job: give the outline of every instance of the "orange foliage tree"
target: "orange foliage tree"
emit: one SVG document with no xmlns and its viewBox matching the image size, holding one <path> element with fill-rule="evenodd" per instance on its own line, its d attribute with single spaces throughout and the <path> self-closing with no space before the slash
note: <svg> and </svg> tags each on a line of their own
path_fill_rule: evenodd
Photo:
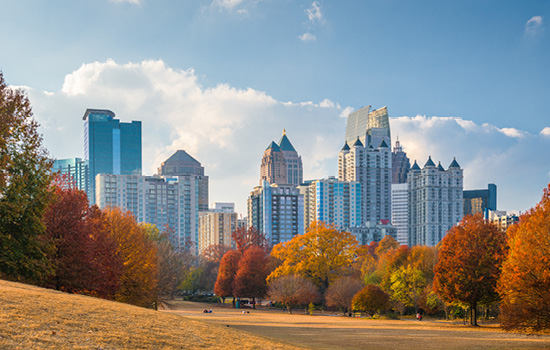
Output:
<svg viewBox="0 0 550 350">
<path fill-rule="evenodd" d="M 238 268 L 233 284 L 233 290 L 236 297 L 243 297 L 252 298 L 252 303 L 254 309 L 255 307 L 255 299 L 264 297 L 267 292 L 267 287 L 266 278 L 269 272 L 268 269 L 268 256 L 263 248 L 256 246 L 252 246 L 245 250 L 242 257 L 239 261 Z"/>
<path fill-rule="evenodd" d="M 352 302 L 352 306 L 353 310 L 365 311 L 372 316 L 379 312 L 384 311 L 389 308 L 389 295 L 377 286 L 373 285 L 367 285 L 359 292 L 353 297 Z"/>
<path fill-rule="evenodd" d="M 144 228 L 137 224 L 133 216 L 130 212 L 123 212 L 117 208 L 105 209 L 106 226 L 109 233 L 117 245 L 117 254 L 123 262 L 123 271 L 120 280 L 120 287 L 116 293 L 115 300 L 144 307 L 155 307 L 157 300 L 157 272 L 158 267 L 157 254 L 157 248 L 155 243 L 149 236 Z"/>
<path fill-rule="evenodd" d="M 321 222 L 313 222 L 304 235 L 295 236 L 291 241 L 277 244 L 272 250 L 271 255 L 282 262 L 268 277 L 268 282 L 272 279 L 285 275 L 298 274 L 308 278 L 320 288 L 323 293 L 328 287 L 330 282 L 339 277 L 352 274 L 351 267 L 354 260 L 357 243 L 355 236 L 350 233 L 340 231 Z"/>
<path fill-rule="evenodd" d="M 499 291 L 502 297 L 501 308 L 501 323 L 504 328 L 510 330 L 514 329 L 524 331 L 533 330 L 538 331 L 550 329 L 550 184 L 545 190 L 541 201 L 533 208 L 521 216 L 519 223 L 510 227 L 507 232 L 508 241 L 510 248 L 508 256 L 503 265 L 502 274 L 499 283 Z"/>
<path fill-rule="evenodd" d="M 477 326 L 477 304 L 489 304 L 500 299 L 496 287 L 500 274 L 503 261 L 506 255 L 506 243 L 505 234 L 494 225 L 485 221 L 481 215 L 464 217 L 458 226 L 453 227 L 441 241 L 438 256 L 438 261 L 435 267 L 434 287 L 436 291 L 446 303 L 461 302 L 470 306 L 471 315 L 470 319 L 471 325 Z"/>
<path fill-rule="evenodd" d="M 233 283 L 239 267 L 239 261 L 242 257 L 242 253 L 237 250 L 231 250 L 226 252 L 221 260 L 218 274 L 214 289 L 215 294 L 224 299 L 229 296 L 233 296 L 233 306 L 235 303 L 235 295 L 233 291 Z"/>
</svg>

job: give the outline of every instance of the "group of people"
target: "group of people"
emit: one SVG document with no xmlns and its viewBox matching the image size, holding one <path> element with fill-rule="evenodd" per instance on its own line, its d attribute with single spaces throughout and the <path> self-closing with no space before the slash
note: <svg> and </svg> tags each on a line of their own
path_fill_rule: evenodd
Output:
<svg viewBox="0 0 550 350">
<path fill-rule="evenodd" d="M 203 312 L 204 313 L 212 313 L 212 309 L 206 310 L 208 309 L 204 309 Z"/>
</svg>

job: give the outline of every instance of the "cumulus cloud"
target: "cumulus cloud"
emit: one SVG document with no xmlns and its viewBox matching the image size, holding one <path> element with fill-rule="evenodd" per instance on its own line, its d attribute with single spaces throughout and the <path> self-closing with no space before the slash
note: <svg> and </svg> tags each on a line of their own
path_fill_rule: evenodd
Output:
<svg viewBox="0 0 550 350">
<path fill-rule="evenodd" d="M 314 41 L 316 40 L 316 36 L 315 35 L 308 32 L 309 33 L 305 33 L 299 36 L 300 39 L 305 42 L 308 41 Z"/>
<path fill-rule="evenodd" d="M 311 6 L 310 8 L 306 9 L 306 13 L 308 17 L 309 21 L 313 23 L 322 21 L 323 17 L 323 15 L 321 11 L 320 4 L 318 1 L 314 1 Z"/>
<path fill-rule="evenodd" d="M 535 35 L 541 31 L 542 29 L 543 21 L 543 17 L 541 16 L 534 16 L 528 20 L 525 25 L 525 34 L 530 35 Z"/>
<path fill-rule="evenodd" d="M 219 7 L 230 10 L 234 9 L 234 8 L 244 2 L 242 1 L 244 0 L 214 0 L 212 4 Z"/>
<path fill-rule="evenodd" d="M 87 108 L 100 108 L 113 110 L 121 121 L 141 120 L 143 131 L 143 171 L 145 175 L 154 175 L 158 166 L 178 149 L 184 149 L 203 164 L 210 179 L 210 201 L 234 201 L 240 213 L 246 213 L 246 199 L 253 187 L 258 184 L 261 158 L 265 149 L 272 140 L 278 142 L 284 129 L 304 161 L 304 179 L 315 179 L 337 174 L 337 155 L 343 144 L 347 116 L 354 110 L 350 107 L 343 107 L 328 99 L 318 102 L 307 101 L 286 102 L 278 101 L 265 92 L 252 89 L 238 89 L 227 84 L 220 84 L 212 87 L 202 86 L 194 70 L 173 69 L 160 60 L 121 64 L 110 60 L 85 64 L 66 76 L 60 91 L 48 92 L 27 89 L 45 144 L 52 156 L 59 158 L 83 157 L 83 114 Z M 541 192 L 550 180 L 550 153 L 537 151 L 550 149 L 550 126 L 535 135 L 519 130 L 486 124 L 480 125 L 472 121 L 454 117 L 434 117 L 417 116 L 391 118 L 392 135 L 399 135 L 399 140 L 411 159 L 416 159 L 422 167 L 429 155 L 447 167 L 455 156 L 465 171 L 465 189 L 484 188 L 490 181 L 498 185 L 500 210 L 525 210 L 539 201 Z"/>
</svg>

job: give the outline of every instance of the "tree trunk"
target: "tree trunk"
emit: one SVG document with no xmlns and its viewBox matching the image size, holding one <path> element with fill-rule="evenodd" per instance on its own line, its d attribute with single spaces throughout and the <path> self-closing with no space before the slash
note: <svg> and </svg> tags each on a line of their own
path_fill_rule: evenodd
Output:
<svg viewBox="0 0 550 350">
<path fill-rule="evenodd" d="M 255 298 L 254 296 L 252 299 L 252 305 L 253 309 L 256 309 L 256 305 Z"/>
<path fill-rule="evenodd" d="M 236 304 L 235 306 L 236 303 L 234 295 L 233 297 L 232 302 L 232 307 L 235 308 Z"/>
<path fill-rule="evenodd" d="M 472 303 L 470 306 L 470 324 L 473 326 L 478 326 L 477 321 L 477 303 Z"/>
</svg>

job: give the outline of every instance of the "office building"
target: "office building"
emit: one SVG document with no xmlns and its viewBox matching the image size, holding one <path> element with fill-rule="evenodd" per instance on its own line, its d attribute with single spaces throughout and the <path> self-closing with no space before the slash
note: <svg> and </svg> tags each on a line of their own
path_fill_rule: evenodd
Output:
<svg viewBox="0 0 550 350">
<path fill-rule="evenodd" d="M 463 205 L 464 215 L 471 215 L 480 214 L 485 215 L 486 210 L 497 211 L 497 188 L 495 184 L 488 184 L 488 189 L 471 190 L 467 190 L 463 191 Z"/>
<path fill-rule="evenodd" d="M 370 105 L 351 113 L 348 117 L 346 128 L 345 143 L 352 146 L 358 138 L 363 145 L 377 147 L 384 140 L 387 145 L 391 145 L 391 139 L 389 119 L 387 107 L 383 107 L 379 109 L 371 111 L 371 106 Z"/>
<path fill-rule="evenodd" d="M 407 181 L 408 185 L 409 217 L 408 240 L 410 246 L 419 245 L 434 246 L 438 244 L 446 234 L 448 230 L 458 223 L 463 218 L 463 172 L 455 158 L 446 171 L 440 164 L 436 166 L 430 157 L 422 169 L 415 162 L 408 174 Z"/>
<path fill-rule="evenodd" d="M 391 217 L 392 215 L 391 223 L 396 229 L 396 240 L 402 245 L 408 245 L 408 197 L 408 187 L 407 183 L 395 183 L 391 185 Z"/>
<path fill-rule="evenodd" d="M 88 166 L 88 162 L 79 158 L 70 158 L 66 159 L 55 159 L 51 171 L 53 174 L 58 173 L 63 176 L 65 176 L 71 187 L 76 188 L 83 191 L 87 193 L 90 191 L 89 170 Z"/>
<path fill-rule="evenodd" d="M 285 159 L 286 173 L 287 173 L 286 178 L 287 183 L 296 186 L 300 185 L 303 181 L 303 167 L 301 158 L 286 135 L 286 130 L 283 130 L 283 134 L 280 140 L 278 145 L 283 155 L 284 161 Z"/>
<path fill-rule="evenodd" d="M 157 175 L 164 177 L 192 176 L 197 178 L 199 185 L 199 211 L 208 211 L 209 195 L 209 178 L 205 174 L 204 168 L 199 161 L 194 158 L 185 151 L 183 150 L 178 150 L 170 157 L 166 161 L 162 162 L 160 168 L 159 166 Z"/>
<path fill-rule="evenodd" d="M 300 185 L 303 180 L 303 167 L 301 158 L 288 138 L 284 129 L 283 134 L 278 144 L 272 141 L 265 151 L 262 159 L 260 173 L 260 181 L 267 181 L 271 184 L 290 184 L 296 186 Z"/>
<path fill-rule="evenodd" d="M 255 187 L 248 199 L 248 226 L 253 227 L 257 229 L 266 236 L 269 244 L 273 245 L 291 240 L 296 235 L 304 233 L 304 221 L 303 196 L 299 191 L 296 186 L 285 184 L 270 184 L 267 180 L 263 180 L 260 185 Z"/>
<path fill-rule="evenodd" d="M 485 212 L 485 219 L 494 224 L 505 232 L 511 225 L 517 224 L 519 221 L 519 216 L 515 214 L 509 214 L 505 211 L 500 211 L 488 209 Z"/>
<path fill-rule="evenodd" d="M 379 242 L 387 236 L 391 236 L 393 238 L 397 240 L 397 231 L 396 227 L 391 224 L 389 220 L 381 220 L 377 223 L 367 222 L 364 226 L 360 226 L 356 227 L 350 229 L 350 233 L 354 234 L 359 244 L 364 245 L 368 245 L 372 242 Z"/>
<path fill-rule="evenodd" d="M 397 140 L 394 148 L 392 154 L 392 184 L 399 184 L 406 183 L 407 175 L 410 168 L 410 163 L 409 159 L 400 144 L 399 140 Z"/>
<path fill-rule="evenodd" d="M 95 193 L 96 175 L 101 173 L 105 174 L 126 175 L 141 175 L 142 171 L 142 152 L 141 121 L 133 121 L 130 123 L 123 123 L 116 119 L 114 114 L 111 110 L 87 109 L 83 117 L 84 123 L 84 160 L 88 162 L 89 170 L 89 186 L 88 197 L 92 205 L 96 203 Z"/>
<path fill-rule="evenodd" d="M 199 254 L 200 254 L 211 245 L 224 245 L 229 248 L 235 248 L 232 238 L 232 232 L 238 228 L 238 214 L 235 212 L 233 203 L 215 203 L 213 208 L 206 212 L 199 212 Z"/>
<path fill-rule="evenodd" d="M 327 224 L 331 225 L 340 230 L 347 230 L 352 227 L 361 226 L 363 221 L 361 215 L 361 187 L 359 182 L 340 181 L 330 176 L 328 179 L 324 179 L 307 181 L 299 187 L 300 192 L 303 196 L 304 200 L 304 224 L 307 229 L 313 221 L 321 221 Z"/>
</svg>

